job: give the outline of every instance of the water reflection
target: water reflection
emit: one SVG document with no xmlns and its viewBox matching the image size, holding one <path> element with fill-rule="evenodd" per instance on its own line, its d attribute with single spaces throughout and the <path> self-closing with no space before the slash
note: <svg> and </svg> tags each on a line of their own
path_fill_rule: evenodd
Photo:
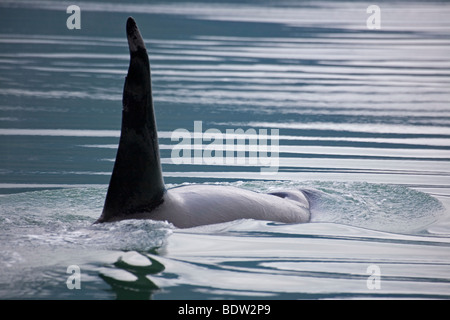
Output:
<svg viewBox="0 0 450 320">
<path fill-rule="evenodd" d="M 111 290 L 116 294 L 116 298 L 120 300 L 135 299 L 140 299 L 148 300 L 152 298 L 152 295 L 160 289 L 155 283 L 150 280 L 149 275 L 154 275 L 163 272 L 165 269 L 164 265 L 162 264 L 154 258 L 144 253 L 128 252 L 126 261 L 122 256 L 113 265 L 102 269 L 99 275 L 105 282 L 111 286 Z"/>
</svg>

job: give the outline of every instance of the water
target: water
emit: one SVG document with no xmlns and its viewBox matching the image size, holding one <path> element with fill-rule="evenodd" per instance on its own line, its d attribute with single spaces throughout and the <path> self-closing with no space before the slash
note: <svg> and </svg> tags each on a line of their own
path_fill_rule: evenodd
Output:
<svg viewBox="0 0 450 320">
<path fill-rule="evenodd" d="M 161 3 L 102 1 L 81 3 L 81 30 L 66 29 L 68 2 L 38 1 L 0 1 L 0 149 L 0 297 L 32 299 L 217 299 L 382 298 L 450 298 L 450 109 L 448 103 L 450 96 L 450 7 L 448 3 L 381 2 L 381 30 L 367 30 L 366 2 L 309 2 L 299 1 L 269 2 L 182 2 Z M 149 50 L 153 76 L 153 87 L 165 181 L 168 186 L 193 183 L 218 183 L 264 192 L 287 188 L 307 188 L 313 200 L 312 223 L 292 225 L 248 220 L 181 230 L 161 221 L 129 221 L 100 225 L 91 224 L 100 216 L 117 146 L 121 117 L 121 95 L 129 58 L 124 28 L 127 16 L 136 18 Z M 179 142 L 170 140 L 172 131 L 181 128 L 194 132 L 194 121 L 202 121 L 203 129 L 279 129 L 280 141 L 279 166 L 276 175 L 262 176 L 258 165 L 224 164 L 172 164 L 171 149 Z M 68 289 L 69 265 L 81 268 L 81 289 Z"/>
</svg>

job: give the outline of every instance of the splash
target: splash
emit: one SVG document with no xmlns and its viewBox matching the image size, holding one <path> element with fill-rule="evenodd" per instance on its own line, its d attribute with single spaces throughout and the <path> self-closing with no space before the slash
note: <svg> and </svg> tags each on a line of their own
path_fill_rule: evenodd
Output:
<svg viewBox="0 0 450 320">
<path fill-rule="evenodd" d="M 103 250 L 128 250 L 149 251 L 156 247 L 163 246 L 166 238 L 171 234 L 172 226 L 166 222 L 147 220 L 127 220 L 114 223 L 93 225 L 101 210 L 106 189 L 97 187 L 88 188 L 76 188 L 28 192 L 1 196 L 0 201 L 2 209 L 0 213 L 0 226 L 4 231 L 2 235 L 5 244 L 14 242 L 16 247 L 39 247 L 46 246 L 52 248 L 85 248 Z"/>
<path fill-rule="evenodd" d="M 428 194 L 401 185 L 373 184 L 361 182 L 339 182 L 323 183 L 310 184 L 317 191 L 312 191 L 312 222 L 331 222 L 382 231 L 404 233 L 414 233 L 423 231 L 425 227 L 436 221 L 443 213 L 444 207 L 437 199 Z"/>
</svg>

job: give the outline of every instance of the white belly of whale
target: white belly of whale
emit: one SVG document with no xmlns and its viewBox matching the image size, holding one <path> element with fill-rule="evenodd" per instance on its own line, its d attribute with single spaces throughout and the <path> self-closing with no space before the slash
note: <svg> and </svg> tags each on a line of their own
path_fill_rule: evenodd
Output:
<svg viewBox="0 0 450 320">
<path fill-rule="evenodd" d="M 157 220 L 167 221 L 180 228 L 185 228 L 231 221 L 239 219 L 250 219 L 274 221 L 286 223 L 300 223 L 309 221 L 310 216 L 308 200 L 302 192 L 296 190 L 288 192 L 288 196 L 284 198 L 268 194 L 264 194 L 234 187 L 211 185 L 191 185 L 169 189 L 164 196 L 164 202 L 150 213 L 141 213 L 129 218 L 146 218 Z"/>
</svg>

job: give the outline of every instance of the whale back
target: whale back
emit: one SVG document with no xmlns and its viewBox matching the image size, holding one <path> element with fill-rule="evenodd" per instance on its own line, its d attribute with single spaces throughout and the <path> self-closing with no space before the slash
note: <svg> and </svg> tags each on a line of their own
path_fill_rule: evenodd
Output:
<svg viewBox="0 0 450 320">
<path fill-rule="evenodd" d="M 127 22 L 127 36 L 130 54 L 130 64 L 124 86 L 121 135 L 115 162 L 102 214 L 96 222 L 103 222 L 123 219 L 128 215 L 144 211 L 149 212 L 162 203 L 165 190 L 160 161 L 156 122 L 154 112 L 151 83 L 150 65 L 146 48 L 141 35 L 133 18 L 130 17 Z"/>
</svg>

